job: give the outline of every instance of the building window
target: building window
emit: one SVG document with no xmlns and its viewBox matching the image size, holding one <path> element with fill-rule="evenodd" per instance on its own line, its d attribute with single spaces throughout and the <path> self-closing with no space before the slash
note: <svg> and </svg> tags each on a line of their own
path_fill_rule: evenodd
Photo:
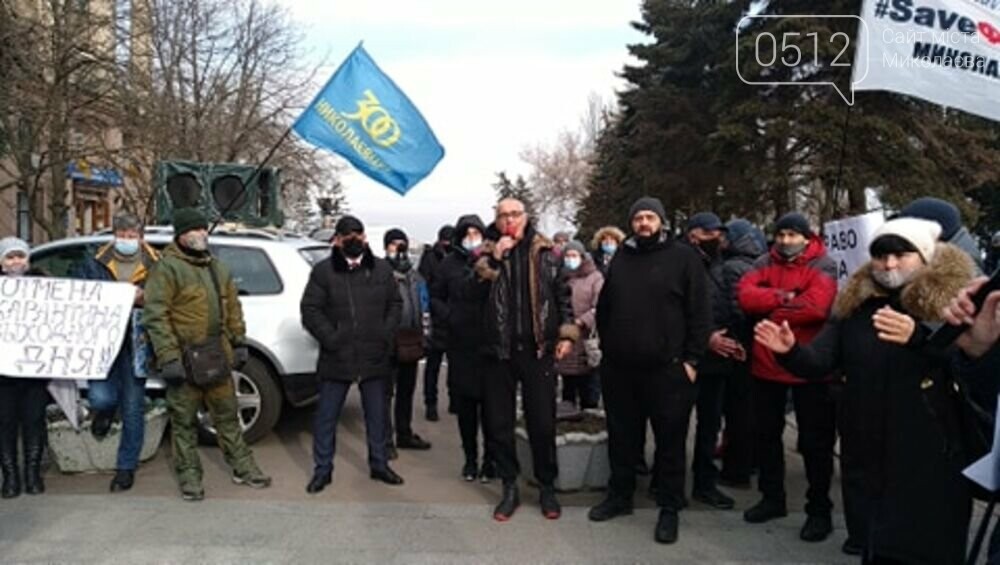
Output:
<svg viewBox="0 0 1000 565">
<path fill-rule="evenodd" d="M 32 236 L 30 211 L 28 195 L 23 191 L 18 191 L 17 196 L 17 236 L 27 242 L 32 242 Z"/>
</svg>

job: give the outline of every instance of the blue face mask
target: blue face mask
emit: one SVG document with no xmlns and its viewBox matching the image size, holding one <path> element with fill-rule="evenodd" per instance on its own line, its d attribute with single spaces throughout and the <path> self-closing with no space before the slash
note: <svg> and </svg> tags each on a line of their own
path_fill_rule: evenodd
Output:
<svg viewBox="0 0 1000 565">
<path fill-rule="evenodd" d="M 462 240 L 462 245 L 464 249 L 471 252 L 480 247 L 482 243 L 482 239 L 469 239 L 467 238 Z"/>
<path fill-rule="evenodd" d="M 572 271 L 576 270 L 581 266 L 582 260 L 576 257 L 566 257 L 564 260 L 564 264 L 566 268 Z"/>
<path fill-rule="evenodd" d="M 613 255 L 617 249 L 617 245 L 612 243 L 602 243 L 601 248 L 604 253 L 608 255 Z"/>
<path fill-rule="evenodd" d="M 124 239 L 116 238 L 114 246 L 116 251 L 120 254 L 126 256 L 131 256 L 136 254 L 139 249 L 139 241 L 136 239 Z"/>
</svg>

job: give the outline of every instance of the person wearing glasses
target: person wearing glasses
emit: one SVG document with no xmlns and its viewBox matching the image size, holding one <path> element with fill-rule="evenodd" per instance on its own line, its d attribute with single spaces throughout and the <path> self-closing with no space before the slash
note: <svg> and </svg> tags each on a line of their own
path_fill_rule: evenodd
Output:
<svg viewBox="0 0 1000 565">
<path fill-rule="evenodd" d="M 570 288 L 560 276 L 562 263 L 554 252 L 554 243 L 534 229 L 521 201 L 506 197 L 496 205 L 496 223 L 488 229 L 497 239 L 487 243 L 474 269 L 479 280 L 490 283 L 484 311 L 484 332 L 486 376 L 484 396 L 489 445 L 503 483 L 503 495 L 493 514 L 497 521 L 508 521 L 520 504 L 517 482 L 519 467 L 515 451 L 516 392 L 519 382 L 522 390 L 524 418 L 530 442 L 535 477 L 540 485 L 540 503 L 542 514 L 548 519 L 559 519 L 561 508 L 555 494 L 554 482 L 557 476 L 555 440 L 555 412 L 556 376 L 554 362 L 570 353 L 580 334 L 579 327 L 573 323 Z"/>
</svg>

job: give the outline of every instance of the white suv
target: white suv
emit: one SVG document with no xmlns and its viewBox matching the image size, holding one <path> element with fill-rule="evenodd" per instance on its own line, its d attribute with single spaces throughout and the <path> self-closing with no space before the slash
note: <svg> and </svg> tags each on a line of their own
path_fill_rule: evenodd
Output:
<svg viewBox="0 0 1000 565">
<path fill-rule="evenodd" d="M 234 372 L 241 423 L 247 442 L 257 441 L 269 433 L 278 421 L 285 400 L 293 406 L 303 406 L 315 400 L 317 390 L 315 371 L 319 352 L 317 342 L 301 327 L 299 303 L 313 266 L 329 254 L 329 247 L 323 243 L 293 234 L 241 229 L 215 231 L 209 241 L 212 254 L 228 266 L 238 287 L 247 327 L 247 344 L 251 354 L 249 362 L 238 372 Z M 40 245 L 32 251 L 31 262 L 56 277 L 66 277 L 81 263 L 94 255 L 97 249 L 112 239 L 110 232 L 97 235 L 65 239 Z M 171 228 L 148 227 L 145 232 L 145 240 L 155 248 L 162 249 L 174 238 Z M 214 431 L 206 415 L 201 415 L 205 440 L 209 439 Z M 149 379 L 148 388 L 163 388 L 162 380 Z"/>
</svg>

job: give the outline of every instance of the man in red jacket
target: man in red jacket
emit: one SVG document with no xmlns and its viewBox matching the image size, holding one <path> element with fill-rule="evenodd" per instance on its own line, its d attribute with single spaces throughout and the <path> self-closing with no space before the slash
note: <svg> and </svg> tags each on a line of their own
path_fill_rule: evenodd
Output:
<svg viewBox="0 0 1000 565">
<path fill-rule="evenodd" d="M 759 470 L 758 486 L 764 499 L 744 513 L 744 519 L 751 523 L 761 523 L 787 515 L 784 485 L 784 453 L 783 436 L 788 389 L 791 389 L 798 428 L 798 450 L 803 454 L 808 482 L 806 511 L 808 518 L 799 535 L 804 541 L 817 542 L 826 539 L 832 531 L 832 503 L 829 497 L 833 467 L 833 448 L 835 440 L 835 406 L 828 382 L 807 382 L 785 371 L 776 361 L 772 353 L 754 342 L 751 367 L 754 378 L 754 403 L 756 422 L 756 453 Z M 775 227 L 775 242 L 769 254 L 758 260 L 754 267 L 738 282 L 737 293 L 740 306 L 752 318 L 769 319 L 779 324 L 787 321 L 799 342 L 808 343 L 816 336 L 829 316 L 837 291 L 835 262 L 828 257 L 823 241 L 813 233 L 806 218 L 799 213 L 789 213 L 780 218 Z"/>
</svg>

